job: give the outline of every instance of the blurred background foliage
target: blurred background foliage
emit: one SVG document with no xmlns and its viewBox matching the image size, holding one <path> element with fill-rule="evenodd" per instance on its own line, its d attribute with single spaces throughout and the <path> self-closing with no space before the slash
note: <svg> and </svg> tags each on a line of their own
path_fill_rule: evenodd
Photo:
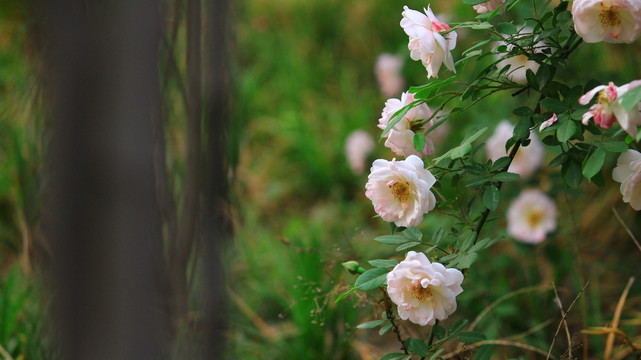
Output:
<svg viewBox="0 0 641 360">
<path fill-rule="evenodd" d="M 228 288 L 220 290 L 229 297 L 228 359 L 374 359 L 399 347 L 391 333 L 381 337 L 374 331 L 354 329 L 358 323 L 379 318 L 383 309 L 377 297 L 356 292 L 336 304 L 336 299 L 355 279 L 340 266 L 343 261 L 356 260 L 367 268 L 366 259 L 387 258 L 393 251 L 371 240 L 390 231 L 378 218 L 363 193 L 367 174 L 353 175 L 343 152 L 349 132 L 362 128 L 378 140 L 381 131 L 375 127 L 386 98 L 381 95 L 374 73 L 375 58 L 384 51 L 405 57 L 403 72 L 407 86 L 427 83 L 425 68 L 408 58 L 407 37 L 399 26 L 403 4 L 417 10 L 428 5 L 424 2 L 334 0 L 314 1 L 280 0 L 246 0 L 233 2 L 232 54 L 232 113 L 229 134 L 235 237 L 227 258 Z M 523 187 L 540 187 L 555 200 L 559 209 L 559 228 L 540 246 L 523 245 L 505 236 L 473 265 L 463 285 L 465 291 L 458 299 L 458 310 L 446 324 L 462 318 L 471 319 L 488 310 L 475 329 L 490 338 L 525 343 L 546 351 L 555 339 L 552 355 L 561 358 L 569 346 L 563 332 L 555 335 L 561 316 L 551 285 L 556 286 L 564 309 L 585 289 L 566 317 L 575 353 L 601 354 L 605 345 L 601 337 L 585 337 L 579 330 L 604 325 L 612 320 L 617 302 L 630 276 L 640 277 L 640 253 L 612 212 L 616 209 L 633 234 L 640 234 L 639 215 L 621 201 L 618 186 L 606 172 L 606 190 L 584 182 L 579 189 L 567 190 L 561 185 L 558 170 L 544 167 L 528 182 L 507 184 L 502 190 L 503 202 L 484 234 L 504 234 L 506 208 Z M 33 14 L 21 0 L 0 1 L 0 359 L 28 359 L 51 358 L 55 347 L 49 345 L 45 316 L 48 298 L 31 263 L 39 259 L 36 249 L 46 249 L 46 244 L 33 244 L 37 227 L 44 136 L 37 58 L 33 55 L 36 42 Z M 570 59 L 571 64 L 559 79 L 571 85 L 585 85 L 589 79 L 622 84 L 641 77 L 641 48 L 638 41 L 633 45 L 583 44 Z M 475 128 L 493 126 L 503 119 L 512 119 L 511 111 L 529 99 L 526 92 L 516 97 L 501 92 L 449 121 L 451 132 L 435 149 L 438 156 Z M 175 191 L 180 191 L 184 141 L 181 100 L 165 104 L 177 123 L 168 122 L 168 168 L 175 173 Z M 635 342 L 641 337 L 641 284 L 635 283 L 625 303 L 620 328 Z M 459 1 L 432 1 L 433 12 L 446 21 L 469 21 L 476 15 L 472 8 Z M 454 57 L 485 36 L 482 32 L 460 31 Z M 420 227 L 426 236 L 450 221 L 446 216 L 432 212 Z M 520 348 L 504 347 L 495 351 L 496 358 L 541 358 Z M 523 1 L 508 18 L 520 23 L 532 3 Z M 369 160 L 394 157 L 379 141 Z M 403 332 L 418 338 L 427 331 L 403 322 Z M 180 97 L 179 83 L 170 79 L 169 99 Z M 492 302 L 516 291 L 513 296 L 491 307 Z M 462 189 L 450 189 L 455 196 L 467 196 Z M 472 73 L 478 64 L 469 63 L 465 71 Z M 608 158 L 607 170 L 612 168 L 617 158 Z M 184 69 L 184 58 L 178 57 L 177 68 Z M 185 46 L 178 41 L 177 52 Z"/>
</svg>

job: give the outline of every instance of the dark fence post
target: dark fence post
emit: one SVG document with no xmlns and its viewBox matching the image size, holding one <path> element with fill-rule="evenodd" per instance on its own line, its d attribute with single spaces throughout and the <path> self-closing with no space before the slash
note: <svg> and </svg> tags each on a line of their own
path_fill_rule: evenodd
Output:
<svg viewBox="0 0 641 360">
<path fill-rule="evenodd" d="M 45 214 L 45 233 L 52 246 L 55 330 L 61 335 L 62 359 L 157 359 L 165 341 L 166 329 L 158 267 L 162 264 L 162 247 L 160 221 L 156 204 L 152 150 L 153 116 L 158 116 L 158 43 L 160 32 L 159 3 L 153 0 L 109 1 L 60 0 L 42 3 L 47 11 L 47 47 L 52 105 L 50 109 L 49 179 L 47 184 Z"/>
<path fill-rule="evenodd" d="M 227 140 L 229 128 L 229 77 L 228 58 L 229 14 L 227 0 L 213 0 L 205 3 L 204 59 L 205 131 L 205 148 L 204 215 L 203 227 L 205 287 L 205 339 L 205 359 L 212 359 L 223 352 L 223 333 L 226 329 L 225 312 L 227 290 L 222 258 L 222 250 L 231 236 L 230 216 L 228 197 L 229 186 L 228 182 L 229 172 Z"/>
</svg>

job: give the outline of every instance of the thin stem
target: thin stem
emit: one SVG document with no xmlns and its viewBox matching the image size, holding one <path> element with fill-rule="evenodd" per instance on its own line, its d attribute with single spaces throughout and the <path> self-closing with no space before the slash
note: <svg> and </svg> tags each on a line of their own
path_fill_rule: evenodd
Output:
<svg viewBox="0 0 641 360">
<path fill-rule="evenodd" d="M 392 324 L 394 333 L 396 334 L 397 339 L 401 345 L 401 350 L 403 350 L 404 354 L 409 354 L 404 341 L 400 333 L 400 329 L 395 321 L 395 317 L 392 308 L 392 302 L 388 295 L 386 291 L 383 287 L 379 287 L 383 294 L 383 300 L 385 304 L 385 308 L 387 317 Z"/>
<path fill-rule="evenodd" d="M 439 321 L 440 320 L 435 320 L 435 324 L 431 328 L 427 343 L 428 347 L 432 345 L 435 335 L 435 333 L 434 328 L 438 325 Z"/>
</svg>

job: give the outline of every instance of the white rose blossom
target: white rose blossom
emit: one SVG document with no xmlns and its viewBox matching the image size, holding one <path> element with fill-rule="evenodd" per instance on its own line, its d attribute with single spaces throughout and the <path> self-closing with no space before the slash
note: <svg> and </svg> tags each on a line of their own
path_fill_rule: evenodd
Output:
<svg viewBox="0 0 641 360">
<path fill-rule="evenodd" d="M 521 192 L 521 194 L 511 203 L 507 213 L 508 227 L 509 234 L 521 242 L 536 244 L 542 242 L 548 233 L 556 229 L 556 225 L 557 209 L 554 203 L 548 196 L 538 189 L 529 189 Z"/>
<path fill-rule="evenodd" d="M 375 143 L 371 135 L 362 130 L 355 130 L 350 134 L 346 140 L 345 148 L 345 152 L 348 163 L 353 173 L 358 175 L 364 173 L 367 156 L 374 150 Z"/>
<path fill-rule="evenodd" d="M 575 0 L 571 10 L 573 18 L 575 31 L 586 43 L 594 43 L 602 41 L 613 43 L 632 43 L 641 33 L 641 2 L 638 0 Z"/>
<path fill-rule="evenodd" d="M 438 78 L 438 71 L 443 63 L 451 72 L 456 72 L 451 51 L 456 45 L 457 35 L 454 30 L 445 34 L 440 33 L 451 29 L 446 23 L 439 21 L 430 8 L 424 9 L 424 14 L 418 11 L 410 9 L 404 5 L 403 18 L 400 23 L 401 26 L 409 37 L 408 49 L 410 50 L 410 57 L 416 61 L 420 60 L 425 67 L 428 73 L 428 78 L 434 77 Z"/>
<path fill-rule="evenodd" d="M 535 170 L 540 167 L 543 161 L 544 151 L 542 144 L 534 132 L 530 132 L 530 138 L 531 142 L 528 146 L 519 148 L 508 170 L 510 172 L 518 173 L 524 179 L 532 175 Z M 486 141 L 486 151 L 489 158 L 494 162 L 501 157 L 508 156 L 505 146 L 507 142 L 513 135 L 514 126 L 508 120 L 502 120 L 495 130 L 494 134 Z"/>
<path fill-rule="evenodd" d="M 637 86 L 641 86 L 641 80 L 636 80 L 618 87 L 611 82 L 607 85 L 600 85 L 591 90 L 579 98 L 579 103 L 586 106 L 598 92 L 599 93 L 597 103 L 591 106 L 588 112 L 585 113 L 582 118 L 582 123 L 586 126 L 592 117 L 596 124 L 603 128 L 610 128 L 615 119 L 627 133 L 636 138 L 638 132 L 637 128 L 641 123 L 641 117 L 638 108 L 634 107 L 626 112 L 621 103 L 621 97 L 629 90 Z"/>
<path fill-rule="evenodd" d="M 474 10 L 476 10 L 478 14 L 480 14 L 493 11 L 495 10 L 506 1 L 504 0 L 492 0 L 479 4 L 473 6 Z"/>
<path fill-rule="evenodd" d="M 641 210 L 641 153 L 630 149 L 620 155 L 617 161 L 617 165 L 613 170 L 612 176 L 614 180 L 621 183 L 620 191 L 623 196 L 623 201 L 630 204 L 633 209 L 637 211 Z"/>
<path fill-rule="evenodd" d="M 401 56 L 384 53 L 378 56 L 375 66 L 375 74 L 382 94 L 387 97 L 393 96 L 399 94 L 404 88 L 405 81 L 401 74 L 401 70 L 403 66 L 403 59 Z"/>
<path fill-rule="evenodd" d="M 428 325 L 434 325 L 436 320 L 444 320 L 457 309 L 456 296 L 463 292 L 461 285 L 464 278 L 459 270 L 446 268 L 440 263 L 430 263 L 425 254 L 409 251 L 405 259 L 395 266 L 393 270 L 387 274 L 387 290 L 392 301 L 396 304 L 400 318 L 423 326 Z"/>
<path fill-rule="evenodd" d="M 385 136 L 386 137 L 385 146 L 389 148 L 399 156 L 422 155 L 416 149 L 413 142 L 415 131 L 424 131 L 433 125 L 433 121 L 431 120 L 421 126 L 420 122 L 426 120 L 432 116 L 432 112 L 425 103 L 420 103 L 411 108 L 404 116 Z M 407 105 L 415 101 L 414 94 L 406 92 L 401 95 L 401 100 L 394 98 L 388 99 L 382 112 L 379 121 L 378 127 L 384 130 L 387 126 L 395 113 Z M 422 152 L 423 155 L 429 155 L 434 153 L 434 144 L 430 138 L 425 136 L 425 145 Z"/>
<path fill-rule="evenodd" d="M 372 202 L 376 213 L 380 215 L 383 220 L 389 222 L 394 222 L 396 226 L 411 227 L 419 225 L 424 215 L 435 207 L 436 201 L 434 194 L 430 190 L 436 180 L 429 170 L 425 169 L 423 162 L 419 157 L 412 155 L 402 161 L 378 159 L 373 163 L 366 187 L 366 195 Z"/>
</svg>

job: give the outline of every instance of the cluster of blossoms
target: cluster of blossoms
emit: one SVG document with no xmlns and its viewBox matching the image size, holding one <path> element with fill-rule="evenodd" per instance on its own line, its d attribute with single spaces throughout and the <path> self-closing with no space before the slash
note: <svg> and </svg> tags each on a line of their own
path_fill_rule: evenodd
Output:
<svg viewBox="0 0 641 360">
<path fill-rule="evenodd" d="M 405 160 L 390 160 L 378 159 L 373 162 L 366 186 L 366 195 L 372 202 L 375 212 L 385 221 L 394 223 L 398 227 L 416 227 L 422 222 L 424 215 L 435 209 L 436 201 L 432 188 L 437 180 L 425 166 L 421 157 L 435 153 L 432 135 L 416 143 L 417 134 L 423 134 L 434 125 L 434 114 L 425 102 L 416 99 L 413 93 L 403 92 L 400 97 L 387 99 L 377 126 L 384 131 L 385 146 Z M 404 259 L 386 275 L 387 289 L 391 300 L 397 305 L 400 318 L 422 325 L 434 325 L 436 321 L 445 319 L 457 309 L 456 296 L 462 292 L 463 275 L 459 270 L 448 268 L 438 262 L 430 262 L 425 254 L 409 251 Z M 571 8 L 576 33 L 587 42 L 633 42 L 641 33 L 641 3 L 637 0 L 575 0 Z M 447 24 L 438 20 L 429 6 L 421 12 L 404 7 L 400 24 L 409 39 L 408 48 L 412 59 L 421 62 L 426 69 L 428 78 L 437 78 L 441 65 L 456 73 L 451 51 L 456 47 L 457 33 Z M 510 205 L 507 211 L 507 232 L 517 240 L 533 244 L 541 243 L 548 234 L 556 229 L 557 209 L 553 199 L 540 190 L 532 188 L 523 191 Z M 637 108 L 626 111 L 622 103 L 622 95 L 641 84 L 641 79 L 619 87 L 612 83 L 596 87 L 580 98 L 580 104 L 587 105 L 598 94 L 597 101 L 583 116 L 582 123 L 587 125 L 590 119 L 603 128 L 609 128 L 616 120 L 630 136 L 636 136 L 641 120 L 641 116 Z M 620 182 L 624 201 L 637 210 L 641 210 L 641 153 L 629 150 L 620 156 L 613 174 L 614 180 Z M 519 174 L 526 181 L 543 163 L 544 149 L 535 132 L 531 130 L 527 146 L 520 147 L 512 159 L 508 171 Z M 378 59 L 375 70 L 383 95 L 392 96 L 401 92 L 404 82 L 400 74 L 402 58 L 384 53 Z M 527 71 L 538 72 L 540 64 L 524 54 L 496 61 L 499 69 L 510 66 L 505 75 L 511 82 L 527 84 Z M 485 143 L 487 156 L 493 161 L 509 155 L 505 144 L 513 137 L 514 127 L 508 120 L 499 123 L 494 133 Z M 346 148 L 354 172 L 363 171 L 362 163 L 374 145 L 365 132 L 351 135 Z M 497 10 L 505 0 L 491 0 L 474 6 L 479 14 Z M 554 113 L 549 119 L 540 124 L 539 132 L 553 125 L 559 120 Z M 531 47 L 534 53 L 544 53 L 545 44 L 539 43 Z M 511 52 L 513 44 L 505 43 L 506 52 Z M 523 29 L 522 34 L 532 33 L 531 29 Z M 402 112 L 402 118 L 394 118 Z"/>
</svg>

